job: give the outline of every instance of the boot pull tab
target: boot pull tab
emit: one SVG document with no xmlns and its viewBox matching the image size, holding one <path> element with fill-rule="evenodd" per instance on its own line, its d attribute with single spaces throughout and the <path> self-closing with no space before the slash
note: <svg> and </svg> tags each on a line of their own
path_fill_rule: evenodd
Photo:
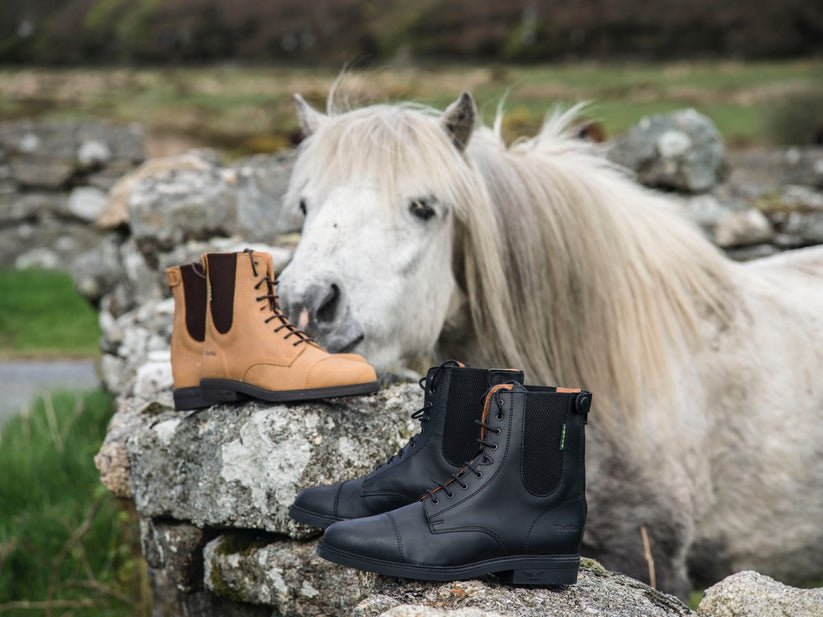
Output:
<svg viewBox="0 0 823 617">
<path fill-rule="evenodd" d="M 166 275 L 168 286 L 171 288 L 173 288 L 181 283 L 181 275 L 179 267 L 171 267 L 166 269 Z"/>
<path fill-rule="evenodd" d="M 588 414 L 590 409 L 592 397 L 590 392 L 583 391 L 578 394 L 575 400 L 575 410 L 584 416 L 584 422 L 588 424 Z"/>
</svg>

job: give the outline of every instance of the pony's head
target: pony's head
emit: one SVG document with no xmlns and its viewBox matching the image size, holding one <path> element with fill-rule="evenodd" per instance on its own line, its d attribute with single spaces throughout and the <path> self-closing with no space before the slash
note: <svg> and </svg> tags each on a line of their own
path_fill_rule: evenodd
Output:
<svg viewBox="0 0 823 617">
<path fill-rule="evenodd" d="M 284 307 L 294 321 L 333 352 L 356 351 L 367 356 L 380 370 L 399 369 L 431 354 L 448 316 L 460 299 L 459 286 L 453 269 L 455 226 L 460 224 L 462 210 L 478 200 L 476 193 L 484 188 L 464 156 L 475 124 L 476 108 L 470 94 L 464 93 L 442 113 L 417 105 L 378 105 L 336 113 L 331 104 L 327 114 L 314 110 L 299 95 L 295 97 L 299 117 L 306 139 L 302 141 L 284 206 L 301 212 L 305 218 L 301 240 L 292 260 L 280 278 L 279 289 Z"/>
</svg>

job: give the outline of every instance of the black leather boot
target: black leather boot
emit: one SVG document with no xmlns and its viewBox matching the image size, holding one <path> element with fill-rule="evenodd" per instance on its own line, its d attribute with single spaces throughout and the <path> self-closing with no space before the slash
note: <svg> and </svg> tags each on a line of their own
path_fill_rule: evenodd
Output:
<svg viewBox="0 0 823 617">
<path fill-rule="evenodd" d="M 323 528 L 337 521 L 374 515 L 414 502 L 436 481 L 458 471 L 462 465 L 476 453 L 476 437 L 483 408 L 484 396 L 492 386 L 509 381 L 523 382 L 523 371 L 469 368 L 455 361 L 450 361 L 428 371 L 427 376 L 419 381 L 424 391 L 424 406 L 411 417 L 421 420 L 421 430 L 399 452 L 366 476 L 334 485 L 306 488 L 299 493 L 288 512 L 294 520 Z"/>
<path fill-rule="evenodd" d="M 492 387 L 485 401 L 478 455 L 447 480 L 437 484 L 417 502 L 380 515 L 336 523 L 329 527 L 317 547 L 317 555 L 335 563 L 386 575 L 425 580 L 444 581 L 472 578 L 496 572 L 506 582 L 527 585 L 563 585 L 576 583 L 579 564 L 579 549 L 586 517 L 584 453 L 584 429 L 592 395 L 585 391 L 505 384 Z"/>
</svg>

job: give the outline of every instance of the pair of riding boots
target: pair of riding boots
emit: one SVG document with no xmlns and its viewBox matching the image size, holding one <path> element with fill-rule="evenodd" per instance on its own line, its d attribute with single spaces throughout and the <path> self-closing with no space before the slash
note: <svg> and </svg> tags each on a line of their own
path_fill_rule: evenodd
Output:
<svg viewBox="0 0 823 617">
<path fill-rule="evenodd" d="M 375 371 L 361 356 L 354 354 L 330 354 L 288 320 L 277 302 L 275 273 L 271 256 L 265 253 L 247 250 L 240 253 L 212 253 L 203 255 L 199 263 L 167 268 L 166 273 L 175 304 L 171 348 L 175 408 L 179 410 L 199 409 L 216 403 L 240 401 L 251 397 L 274 402 L 297 401 L 376 392 L 380 387 Z"/>
<path fill-rule="evenodd" d="M 307 488 L 298 494 L 288 513 L 294 520 L 325 529 L 316 554 L 334 563 L 381 574 L 423 580 L 450 581 L 495 574 L 508 583 L 527 585 L 563 585 L 576 583 L 579 564 L 579 549 L 586 517 L 584 450 L 584 431 L 592 395 L 584 390 L 524 385 L 522 371 L 470 368 L 452 361 L 430 370 L 420 384 L 424 391 L 424 406 L 412 416 L 421 421 L 421 429 L 399 452 L 364 477 L 329 486 Z"/>
</svg>

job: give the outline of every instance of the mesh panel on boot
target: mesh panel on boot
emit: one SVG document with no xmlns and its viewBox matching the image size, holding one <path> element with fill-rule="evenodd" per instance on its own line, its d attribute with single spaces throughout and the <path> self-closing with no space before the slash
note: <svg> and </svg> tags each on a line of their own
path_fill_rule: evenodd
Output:
<svg viewBox="0 0 823 617">
<path fill-rule="evenodd" d="M 211 254 L 207 255 L 208 263 L 208 271 L 211 294 L 210 303 L 212 320 L 218 332 L 225 335 L 231 328 L 233 315 L 237 254 Z"/>
<path fill-rule="evenodd" d="M 563 438 L 563 429 L 570 403 L 570 397 L 565 395 L 538 393 L 528 393 L 526 401 L 524 423 L 523 451 L 521 461 L 521 475 L 525 488 L 530 492 L 537 495 L 547 495 L 557 488 L 562 474 L 562 457 L 561 442 Z M 566 441 L 568 446 L 568 435 L 565 435 Z"/>
<path fill-rule="evenodd" d="M 201 273 L 199 264 L 180 266 L 183 283 L 185 306 L 185 316 L 186 328 L 190 336 L 196 341 L 203 342 L 205 337 L 206 297 L 207 292 L 205 275 Z"/>
<path fill-rule="evenodd" d="M 454 466 L 461 466 L 476 454 L 479 447 L 477 443 L 480 433 L 480 428 L 474 421 L 481 418 L 483 403 L 482 397 L 488 388 L 488 372 L 480 369 L 461 368 L 452 370 L 449 391 L 443 437 L 443 457 Z"/>
</svg>

